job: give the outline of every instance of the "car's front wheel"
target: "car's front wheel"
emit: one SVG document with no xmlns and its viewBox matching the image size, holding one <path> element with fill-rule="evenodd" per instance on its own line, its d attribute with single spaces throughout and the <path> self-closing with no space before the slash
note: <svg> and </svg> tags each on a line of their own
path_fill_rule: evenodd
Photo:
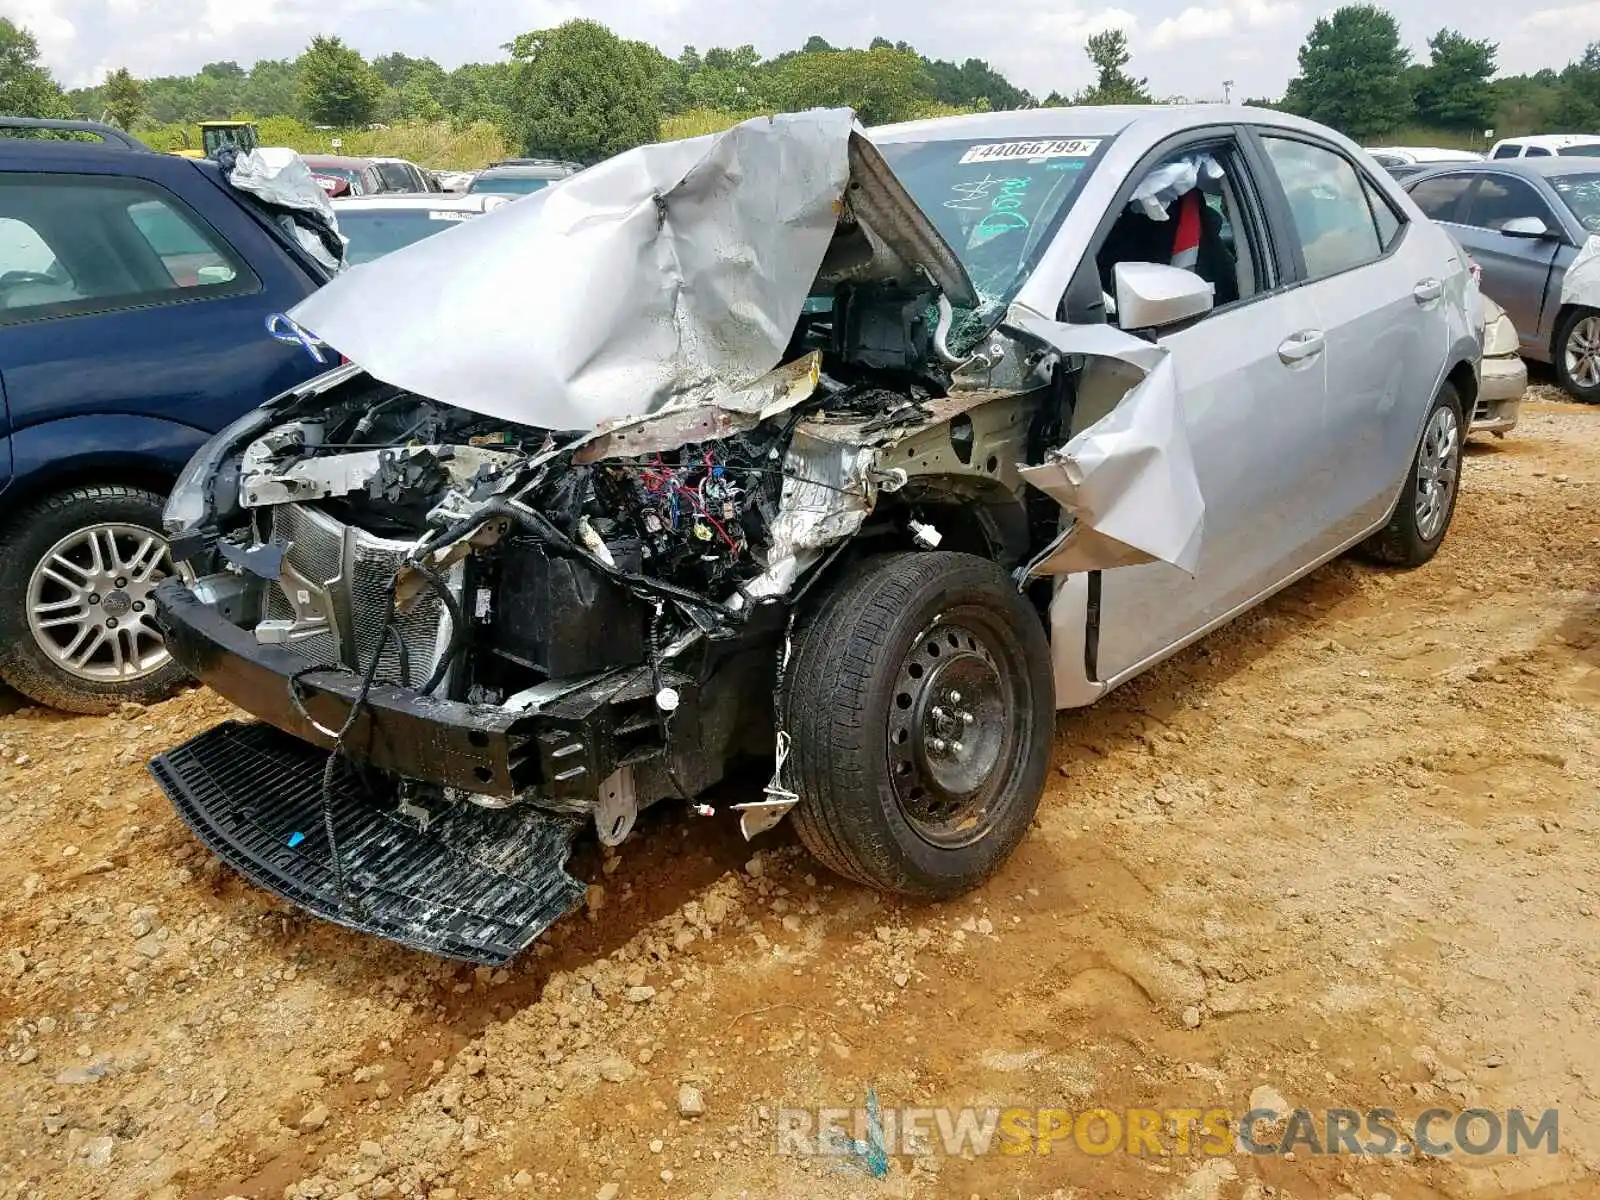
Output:
<svg viewBox="0 0 1600 1200">
<path fill-rule="evenodd" d="M 166 696 L 184 675 L 166 649 L 157 625 L 151 592 L 173 570 L 161 529 L 162 496 L 140 488 L 112 485 L 78 487 L 49 497 L 10 521 L 0 535 L 0 679 L 41 704 L 81 713 L 106 713 L 125 701 L 150 702 Z"/>
<path fill-rule="evenodd" d="M 1426 418 L 1420 440 L 1398 500 L 1387 526 L 1364 543 L 1364 550 L 1378 561 L 1403 566 L 1418 566 L 1430 560 L 1440 547 L 1451 523 L 1458 496 L 1464 432 L 1461 403 L 1455 387 L 1447 382 L 1437 394 Z"/>
<path fill-rule="evenodd" d="M 1559 385 L 1577 400 L 1587 403 L 1600 403 L 1600 310 L 1576 306 L 1566 312 L 1557 325 L 1554 336 L 1552 360 Z"/>
<path fill-rule="evenodd" d="M 797 830 L 814 857 L 837 873 L 884 891 L 931 898 L 952 896 L 973 887 L 996 870 L 1025 834 L 1041 796 L 1053 739 L 1054 711 L 1050 649 L 1041 621 L 1000 566 L 973 556 L 942 551 L 882 555 L 864 561 L 825 598 L 798 633 L 785 696 L 785 725 L 792 739 Z"/>
</svg>

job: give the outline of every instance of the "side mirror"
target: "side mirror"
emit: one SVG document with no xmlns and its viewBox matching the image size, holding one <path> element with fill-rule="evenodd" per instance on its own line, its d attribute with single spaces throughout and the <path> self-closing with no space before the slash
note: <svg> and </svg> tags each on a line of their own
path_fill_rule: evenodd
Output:
<svg viewBox="0 0 1600 1200">
<path fill-rule="evenodd" d="M 1117 324 L 1125 330 L 1156 328 L 1171 325 L 1205 313 L 1213 307 L 1215 286 L 1192 271 L 1160 264 L 1137 262 L 1122 262 L 1115 265 L 1114 272 Z"/>
<path fill-rule="evenodd" d="M 1544 220 L 1538 217 L 1529 216 L 1512 218 L 1504 223 L 1499 230 L 1504 236 L 1525 239 L 1542 239 L 1559 236 L 1549 229 Z"/>
</svg>

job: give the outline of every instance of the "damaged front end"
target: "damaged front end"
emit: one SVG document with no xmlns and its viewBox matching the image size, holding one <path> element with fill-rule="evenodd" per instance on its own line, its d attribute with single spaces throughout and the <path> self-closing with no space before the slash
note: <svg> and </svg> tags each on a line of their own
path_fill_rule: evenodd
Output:
<svg viewBox="0 0 1600 1200">
<path fill-rule="evenodd" d="M 264 725 L 226 724 L 155 760 L 154 773 L 202 839 L 244 874 L 330 919 L 440 953 L 487 963 L 509 958 L 583 897 L 563 866 L 572 837 L 588 823 L 605 845 L 625 839 L 642 807 L 673 796 L 692 802 L 742 758 L 776 764 L 770 785 L 740 808 L 747 836 L 772 826 L 799 800 L 783 771 L 788 738 L 776 714 L 795 620 L 844 559 L 878 549 L 942 545 L 1002 562 L 1047 607 L 1051 574 L 1126 561 L 1191 561 L 1200 536 L 1194 503 L 1185 530 L 1148 516 L 1188 465 L 1152 443 L 1174 411 L 1157 350 L 1111 330 L 1075 351 L 1075 331 L 1001 308 L 962 355 L 949 347 L 952 312 L 980 307 L 963 267 L 844 112 L 746 124 L 724 136 L 635 151 L 539 196 L 344 276 L 293 316 L 355 362 L 278 399 L 218 436 L 190 465 L 167 511 L 174 553 L 196 572 L 157 594 L 175 657 Z M 1072 381 L 1088 354 L 1134 363 L 1148 398 L 1069 441 Z M 569 255 L 580 280 L 620 279 L 621 293 L 543 293 L 520 313 L 492 274 L 523 255 Z M 430 278 L 421 314 L 396 307 L 411 273 Z M 628 260 L 640 276 L 597 274 Z"/>
</svg>

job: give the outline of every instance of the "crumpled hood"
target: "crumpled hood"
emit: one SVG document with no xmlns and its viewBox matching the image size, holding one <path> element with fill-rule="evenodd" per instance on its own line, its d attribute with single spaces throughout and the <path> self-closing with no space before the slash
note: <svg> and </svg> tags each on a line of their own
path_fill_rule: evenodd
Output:
<svg viewBox="0 0 1600 1200">
<path fill-rule="evenodd" d="M 777 366 L 816 279 L 934 279 L 956 305 L 975 304 L 972 286 L 959 262 L 843 108 L 752 119 L 718 135 L 636 148 L 515 203 L 345 273 L 290 312 L 295 322 L 385 382 L 445 403 L 525 425 L 573 431 L 655 411 L 672 402 L 715 402 Z"/>
</svg>

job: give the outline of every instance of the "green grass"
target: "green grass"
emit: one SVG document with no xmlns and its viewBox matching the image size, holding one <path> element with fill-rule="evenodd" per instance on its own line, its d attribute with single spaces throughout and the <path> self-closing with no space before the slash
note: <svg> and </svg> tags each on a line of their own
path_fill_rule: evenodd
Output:
<svg viewBox="0 0 1600 1200">
<path fill-rule="evenodd" d="M 1469 150 L 1485 152 L 1491 143 L 1484 140 L 1481 135 L 1416 126 L 1402 128 L 1379 137 L 1363 139 L 1364 145 L 1381 146 L 1420 146 Z"/>
<path fill-rule="evenodd" d="M 334 153 L 333 139 L 341 140 L 337 153 L 358 156 L 389 156 L 403 158 L 433 169 L 472 169 L 512 155 L 512 148 L 501 130 L 490 122 L 477 122 L 458 129 L 448 121 L 396 123 L 383 130 L 316 130 L 291 117 L 268 117 L 258 121 L 262 146 L 287 146 L 303 153 Z M 201 148 L 199 125 L 165 125 L 135 129 L 135 134 L 154 149 Z"/>
</svg>

